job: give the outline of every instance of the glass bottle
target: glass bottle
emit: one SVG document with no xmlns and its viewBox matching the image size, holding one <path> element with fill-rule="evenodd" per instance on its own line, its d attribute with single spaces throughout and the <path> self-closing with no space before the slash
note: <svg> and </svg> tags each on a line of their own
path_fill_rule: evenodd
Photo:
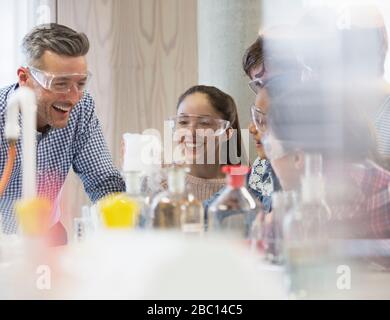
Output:
<svg viewBox="0 0 390 320">
<path fill-rule="evenodd" d="M 299 210 L 300 210 L 304 218 L 304 233 L 307 240 L 322 240 L 327 238 L 327 233 L 326 226 L 331 217 L 331 211 L 325 199 L 325 188 L 322 170 L 322 158 L 321 154 L 307 154 L 305 157 L 305 174 L 301 182 L 302 189 L 301 190 L 301 201 Z"/>
<path fill-rule="evenodd" d="M 90 208 L 87 206 L 82 206 L 81 213 L 81 217 L 78 217 L 74 218 L 73 223 L 73 231 L 74 239 L 72 239 L 76 242 L 83 242 L 95 232 L 94 225 L 92 219 Z"/>
<path fill-rule="evenodd" d="M 319 154 L 309 154 L 305 156 L 305 173 L 301 181 L 301 197 L 299 202 L 286 218 L 284 226 L 285 244 L 286 270 L 288 272 L 289 286 L 290 293 L 299 298 L 305 298 L 309 297 L 320 289 L 323 285 L 322 281 L 327 260 L 328 249 L 327 244 L 327 223 L 331 216 L 331 211 L 325 200 L 325 190 L 324 181 L 322 173 L 322 156 Z"/>
<path fill-rule="evenodd" d="M 193 195 L 189 193 L 185 202 L 182 206 L 183 210 L 181 216 L 181 229 L 184 233 L 189 234 L 203 234 L 204 230 L 204 210 L 201 201 L 197 200 Z"/>
<path fill-rule="evenodd" d="M 268 226 L 269 231 L 266 232 L 264 241 L 265 245 L 265 251 L 267 259 L 273 263 L 280 264 L 284 261 L 283 242 L 284 237 L 283 226 L 284 222 L 288 214 L 292 208 L 296 207 L 297 203 L 297 193 L 294 191 L 280 191 L 272 194 L 272 213 L 273 217 L 272 222 L 270 226 Z"/>
<path fill-rule="evenodd" d="M 139 217 L 138 226 L 142 228 L 149 228 L 151 224 L 151 219 L 149 215 L 149 203 L 150 199 L 149 195 L 145 195 L 142 191 L 142 176 L 140 171 L 127 171 L 123 173 L 126 186 L 126 194 L 132 199 L 138 203 L 139 208 L 140 212 Z"/>
<path fill-rule="evenodd" d="M 257 214 L 260 210 L 260 205 L 257 200 L 254 199 L 246 188 L 246 176 L 249 171 L 249 167 L 245 166 L 225 166 L 221 169 L 226 175 L 227 186 L 222 192 L 210 205 L 208 211 L 208 232 L 222 232 L 234 234 L 241 237 L 248 238 L 250 235 L 252 224 Z"/>
<path fill-rule="evenodd" d="M 290 296 L 297 298 L 306 298 L 305 282 L 306 280 L 305 269 L 305 261 L 307 253 L 306 248 L 303 217 L 301 212 L 299 209 L 299 205 L 298 203 L 289 210 L 283 222 L 283 237 L 284 235 L 283 244 L 284 254 L 287 285 Z"/>
<path fill-rule="evenodd" d="M 167 169 L 168 185 L 168 190 L 160 193 L 153 198 L 150 209 L 152 220 L 152 224 L 155 229 L 166 229 L 181 230 L 187 233 L 201 233 L 204 228 L 203 218 L 204 214 L 203 208 L 201 202 L 194 198 L 194 196 L 186 191 L 185 180 L 188 170 L 189 169 L 183 166 L 176 165 Z"/>
</svg>

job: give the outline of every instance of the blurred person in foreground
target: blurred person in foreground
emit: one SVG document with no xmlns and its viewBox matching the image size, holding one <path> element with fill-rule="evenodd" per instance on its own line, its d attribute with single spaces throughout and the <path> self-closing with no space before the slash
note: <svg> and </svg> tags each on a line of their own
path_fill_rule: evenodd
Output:
<svg viewBox="0 0 390 320">
<path fill-rule="evenodd" d="M 375 6 L 358 4 L 345 7 L 343 11 L 344 19 L 333 10 L 321 7 L 316 9 L 308 10 L 299 21 L 295 28 L 296 40 L 296 52 L 302 62 L 311 68 L 314 78 L 328 86 L 343 87 L 345 102 L 356 107 L 365 114 L 375 134 L 376 152 L 375 157 L 377 162 L 389 169 L 390 151 L 390 84 L 385 80 L 384 73 L 385 60 L 388 50 L 388 37 L 383 16 Z"/>
<path fill-rule="evenodd" d="M 390 173 L 383 164 L 383 156 L 378 156 L 378 127 L 374 126 L 370 116 L 375 106 L 380 105 L 381 98 L 377 79 L 383 75 L 383 60 L 368 61 L 357 48 L 355 41 L 359 36 L 378 44 L 382 33 L 372 30 L 347 29 L 343 30 L 337 29 L 333 13 L 327 12 L 328 16 L 323 16 L 323 12 L 309 12 L 296 28 L 295 50 L 298 60 L 310 69 L 311 75 L 306 81 L 281 88 L 274 84 L 270 84 L 270 91 L 285 91 L 283 95 L 271 97 L 269 102 L 270 110 L 267 116 L 268 132 L 263 137 L 263 145 L 284 191 L 301 191 L 301 184 L 305 169 L 304 160 L 306 154 L 319 154 L 323 157 L 326 202 L 330 205 L 331 217 L 326 224 L 329 238 L 346 239 L 388 239 L 390 235 L 390 194 L 387 189 L 390 182 Z M 266 221 L 267 237 L 272 236 L 273 224 L 272 213 Z M 365 49 L 377 52 L 381 46 L 375 45 Z M 390 253 L 390 246 L 384 242 L 384 251 Z"/>
<path fill-rule="evenodd" d="M 390 158 L 390 84 L 386 81 L 384 76 L 385 70 L 385 62 L 388 49 L 388 36 L 385 24 L 384 19 L 379 10 L 374 6 L 353 6 L 349 9 L 350 21 L 350 27 L 342 30 L 343 54 L 343 58 L 345 77 L 349 82 L 348 88 L 356 103 L 363 103 L 362 107 L 366 113 L 374 129 L 376 137 L 377 160 L 385 166 L 388 166 Z"/>
<path fill-rule="evenodd" d="M 312 153 L 321 154 L 323 159 L 326 201 L 330 205 L 332 216 L 328 223 L 329 238 L 390 238 L 390 195 L 388 188 L 390 181 L 390 172 L 379 165 L 373 160 L 373 154 L 375 150 L 374 136 L 363 113 L 356 110 L 355 106 L 345 105 L 345 92 L 313 82 L 311 84 L 299 85 L 292 89 L 285 95 L 276 99 L 271 102 L 272 107 L 268 117 L 269 130 L 263 141 L 267 155 L 279 179 L 284 190 L 300 190 L 301 182 L 304 172 L 304 155 Z"/>
</svg>

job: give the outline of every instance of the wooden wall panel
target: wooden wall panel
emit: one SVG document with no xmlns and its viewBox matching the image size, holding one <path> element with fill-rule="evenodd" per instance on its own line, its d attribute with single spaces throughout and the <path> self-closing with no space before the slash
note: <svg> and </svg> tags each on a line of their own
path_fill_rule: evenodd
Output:
<svg viewBox="0 0 390 320">
<path fill-rule="evenodd" d="M 178 96 L 189 87 L 197 83 L 198 77 L 197 52 L 197 0 L 58 0 L 58 22 L 84 32 L 89 36 L 91 47 L 88 56 L 89 68 L 93 74 L 90 90 L 97 104 L 97 112 L 102 124 L 103 130 L 116 164 L 119 165 L 121 136 L 125 132 L 141 132 L 148 128 L 163 129 L 163 119 L 175 112 L 175 106 Z M 81 182 L 72 174 L 66 183 L 64 191 L 63 204 L 65 215 L 63 220 L 69 229 L 72 217 L 79 214 L 81 205 L 89 202 L 82 191 Z"/>
</svg>

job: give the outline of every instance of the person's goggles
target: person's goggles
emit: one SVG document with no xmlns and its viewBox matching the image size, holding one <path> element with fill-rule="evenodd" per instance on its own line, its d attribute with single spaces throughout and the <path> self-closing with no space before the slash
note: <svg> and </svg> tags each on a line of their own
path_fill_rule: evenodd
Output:
<svg viewBox="0 0 390 320">
<path fill-rule="evenodd" d="M 257 95 L 262 88 L 264 88 L 266 82 L 259 78 L 252 79 L 254 80 L 249 81 L 248 85 L 251 90 Z"/>
<path fill-rule="evenodd" d="M 257 130 L 263 133 L 266 132 L 267 128 L 267 115 L 257 107 L 254 105 L 252 105 L 251 108 L 251 118 L 256 127 Z"/>
<path fill-rule="evenodd" d="M 204 116 L 189 114 L 183 114 L 171 117 L 168 119 L 170 126 L 174 132 L 186 130 L 191 130 L 195 129 L 198 135 L 211 135 L 218 136 L 223 134 L 230 126 L 230 122 L 226 120 L 220 119 L 216 119 L 209 116 Z"/>
<path fill-rule="evenodd" d="M 89 71 L 85 74 L 79 73 L 66 73 L 54 74 L 43 71 L 34 67 L 28 66 L 30 72 L 35 81 L 36 81 L 45 89 L 51 91 L 55 93 L 69 93 L 72 89 L 72 87 L 76 87 L 78 92 L 82 92 L 86 87 L 92 75 Z"/>
</svg>

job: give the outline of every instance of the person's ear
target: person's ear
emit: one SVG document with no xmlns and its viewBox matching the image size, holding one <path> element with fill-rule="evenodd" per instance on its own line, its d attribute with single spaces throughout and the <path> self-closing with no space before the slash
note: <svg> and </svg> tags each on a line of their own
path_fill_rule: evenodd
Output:
<svg viewBox="0 0 390 320">
<path fill-rule="evenodd" d="M 20 86 L 26 86 L 29 79 L 29 76 L 27 68 L 23 67 L 19 67 L 21 68 L 18 68 L 17 73 L 18 78 L 18 82 Z"/>
<path fill-rule="evenodd" d="M 252 122 L 251 122 L 248 127 L 249 133 L 255 135 L 257 134 L 257 129 L 254 123 Z"/>
<path fill-rule="evenodd" d="M 303 171 L 304 169 L 304 152 L 302 151 L 296 151 L 293 156 L 293 161 L 295 169 L 297 169 L 299 171 Z"/>
</svg>

